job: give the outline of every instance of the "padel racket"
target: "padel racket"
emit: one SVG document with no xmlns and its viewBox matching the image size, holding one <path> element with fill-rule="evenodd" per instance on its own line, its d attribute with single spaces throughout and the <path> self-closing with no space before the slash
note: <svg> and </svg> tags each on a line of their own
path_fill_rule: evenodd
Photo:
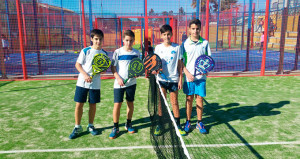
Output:
<svg viewBox="0 0 300 159">
<path fill-rule="evenodd" d="M 110 67 L 111 63 L 111 61 L 107 55 L 103 54 L 96 54 L 93 59 L 92 64 L 92 74 L 91 78 L 92 80 L 93 76 L 97 74 L 105 71 Z"/>
<path fill-rule="evenodd" d="M 145 57 L 144 61 L 144 65 L 146 70 L 151 71 L 159 71 L 159 73 L 162 77 L 163 78 L 166 80 L 168 80 L 168 78 L 163 74 L 162 69 L 162 62 L 160 57 L 156 54 L 149 54 Z"/>
<path fill-rule="evenodd" d="M 211 57 L 207 55 L 203 55 L 199 56 L 196 60 L 195 65 L 194 77 L 195 76 L 208 73 L 208 72 L 212 71 L 215 65 L 215 63 L 212 57 Z"/>
<path fill-rule="evenodd" d="M 125 84 L 129 79 L 134 77 L 141 76 L 145 71 L 144 67 L 143 62 L 140 58 L 134 58 L 130 61 L 128 69 L 128 78 L 124 80 L 123 84 L 124 83 Z"/>
</svg>

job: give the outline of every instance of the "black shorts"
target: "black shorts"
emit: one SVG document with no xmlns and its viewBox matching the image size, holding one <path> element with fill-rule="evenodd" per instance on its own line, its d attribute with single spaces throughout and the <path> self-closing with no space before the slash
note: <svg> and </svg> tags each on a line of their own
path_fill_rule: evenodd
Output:
<svg viewBox="0 0 300 159">
<path fill-rule="evenodd" d="M 77 86 L 76 85 L 76 89 L 74 99 L 75 102 L 84 103 L 86 102 L 87 98 L 88 95 L 89 97 L 88 102 L 92 104 L 98 103 L 100 102 L 100 98 L 101 94 L 100 93 L 100 89 L 89 89 Z"/>
<path fill-rule="evenodd" d="M 159 81 L 160 84 L 162 88 L 163 88 L 170 92 L 174 92 L 178 90 L 178 83 L 170 82 Z"/>
<path fill-rule="evenodd" d="M 123 102 L 124 94 L 125 91 L 126 93 L 126 100 L 129 102 L 133 102 L 134 100 L 135 93 L 136 89 L 136 84 L 133 85 L 128 87 L 122 88 L 114 88 L 114 103 L 119 103 Z"/>
</svg>

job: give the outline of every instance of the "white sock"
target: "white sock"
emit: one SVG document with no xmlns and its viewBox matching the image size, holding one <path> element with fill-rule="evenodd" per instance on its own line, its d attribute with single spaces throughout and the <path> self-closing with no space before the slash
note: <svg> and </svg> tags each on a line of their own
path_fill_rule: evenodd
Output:
<svg viewBox="0 0 300 159">
<path fill-rule="evenodd" d="M 75 128 L 80 128 L 82 126 L 80 125 L 75 125 Z"/>
</svg>

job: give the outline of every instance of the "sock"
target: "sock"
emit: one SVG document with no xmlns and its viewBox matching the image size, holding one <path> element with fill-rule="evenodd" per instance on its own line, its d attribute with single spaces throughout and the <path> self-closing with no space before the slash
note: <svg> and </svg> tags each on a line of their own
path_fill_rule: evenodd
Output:
<svg viewBox="0 0 300 159">
<path fill-rule="evenodd" d="M 127 125 L 131 123 L 131 119 L 127 119 Z"/>
<path fill-rule="evenodd" d="M 187 120 L 185 121 L 190 123 L 190 120 Z"/>
<path fill-rule="evenodd" d="M 198 123 L 202 122 L 202 120 L 197 120 L 197 124 Z"/>
<path fill-rule="evenodd" d="M 75 125 L 75 128 L 80 128 L 82 126 L 80 125 Z"/>
<path fill-rule="evenodd" d="M 175 121 L 178 127 L 180 126 L 180 117 L 176 118 L 175 116 Z"/>
<path fill-rule="evenodd" d="M 114 127 L 119 128 L 118 122 L 116 123 L 114 123 Z"/>
<path fill-rule="evenodd" d="M 93 124 L 89 123 L 88 126 L 88 127 L 95 126 Z"/>
<path fill-rule="evenodd" d="M 163 121 L 162 116 L 158 116 L 158 125 L 163 125 Z"/>
</svg>

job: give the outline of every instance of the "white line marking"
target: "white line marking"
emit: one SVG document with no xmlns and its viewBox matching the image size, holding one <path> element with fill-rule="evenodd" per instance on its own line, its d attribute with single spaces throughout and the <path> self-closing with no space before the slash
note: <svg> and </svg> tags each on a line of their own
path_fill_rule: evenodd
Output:
<svg viewBox="0 0 300 159">
<path fill-rule="evenodd" d="M 116 150 L 129 149 L 127 150 L 136 149 L 153 149 L 153 146 L 132 146 L 128 147 L 114 147 L 94 148 L 86 148 L 66 149 L 42 149 L 22 150 L 16 150 L 0 151 L 0 154 L 19 153 L 25 153 L 44 152 L 69 152 L 88 151 L 103 151 Z M 252 143 L 244 144 L 246 143 L 227 144 L 211 144 L 187 145 L 185 146 L 191 148 L 200 147 L 237 147 L 250 145 L 253 146 L 273 145 L 299 145 L 300 143 L 300 141 L 294 141 L 292 142 L 272 142 L 256 143 Z M 171 145 L 166 145 L 161 147 L 170 148 L 173 146 Z"/>
</svg>

